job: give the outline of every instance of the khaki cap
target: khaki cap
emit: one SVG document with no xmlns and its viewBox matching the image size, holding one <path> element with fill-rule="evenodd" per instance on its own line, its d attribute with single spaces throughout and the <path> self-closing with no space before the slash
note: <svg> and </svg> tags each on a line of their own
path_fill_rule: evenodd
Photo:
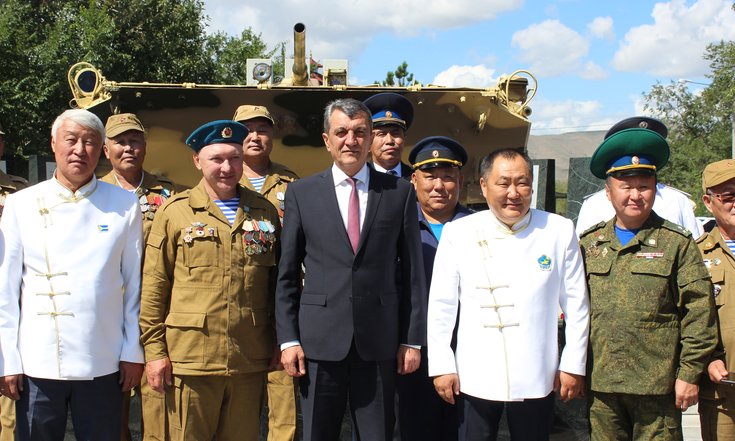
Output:
<svg viewBox="0 0 735 441">
<path fill-rule="evenodd" d="M 113 138 L 120 134 L 130 130 L 136 130 L 145 133 L 145 130 L 142 124 L 135 114 L 129 113 L 111 115 L 108 119 L 105 128 L 107 138 Z"/>
<path fill-rule="evenodd" d="M 729 180 L 735 178 L 735 160 L 730 159 L 723 160 L 711 163 L 706 166 L 702 174 L 702 181 L 703 189 L 706 193 L 707 189 L 716 186 Z"/>
<path fill-rule="evenodd" d="M 237 109 L 233 118 L 234 121 L 242 122 L 250 120 L 256 118 L 264 118 L 270 121 L 271 125 L 275 125 L 275 122 L 268 110 L 265 106 L 249 105 L 240 105 Z"/>
</svg>

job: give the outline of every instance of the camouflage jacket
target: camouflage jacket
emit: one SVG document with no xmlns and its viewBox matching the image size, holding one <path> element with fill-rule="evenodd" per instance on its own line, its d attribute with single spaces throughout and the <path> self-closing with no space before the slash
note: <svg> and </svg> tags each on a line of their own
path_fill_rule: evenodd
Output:
<svg viewBox="0 0 735 441">
<path fill-rule="evenodd" d="M 717 310 L 720 334 L 718 346 L 715 356 L 724 360 L 728 371 L 735 372 L 735 308 L 735 258 L 729 249 L 718 227 L 715 227 L 712 231 L 701 236 L 697 241 L 699 248 L 702 253 L 705 264 L 712 278 L 714 299 Z M 710 381 L 708 375 L 704 374 L 700 383 L 700 397 L 704 399 L 718 399 L 727 398 L 720 404 L 727 409 L 735 409 L 735 391 L 731 385 L 716 385 Z"/>
<path fill-rule="evenodd" d="M 282 221 L 285 207 L 284 203 L 285 199 L 285 194 L 288 184 L 299 178 L 298 175 L 283 165 L 271 161 L 271 172 L 267 176 L 260 193 L 275 206 Z M 243 174 L 240 183 L 250 190 L 255 190 L 247 177 Z"/>
<path fill-rule="evenodd" d="M 5 199 L 8 195 L 27 187 L 30 185 L 28 181 L 18 176 L 10 175 L 0 171 L 0 216 L 2 216 L 2 212 L 5 204 Z"/>
<path fill-rule="evenodd" d="M 676 379 L 694 384 L 698 382 L 716 346 L 717 338 L 714 303 L 712 297 L 709 275 L 690 233 L 652 213 L 634 238 L 623 247 L 614 232 L 615 218 L 605 223 L 600 223 L 586 231 L 580 239 L 586 270 L 590 296 L 590 344 L 588 354 L 588 379 L 591 389 L 598 392 L 655 395 L 671 393 Z"/>
<path fill-rule="evenodd" d="M 143 178 L 140 185 L 136 191 L 136 195 L 139 199 L 139 204 L 143 218 L 143 228 L 144 232 L 143 239 L 145 243 L 151 230 L 154 216 L 159 207 L 170 197 L 177 192 L 175 184 L 167 178 L 151 174 L 147 172 L 143 171 Z M 103 182 L 118 185 L 114 172 L 115 171 L 111 171 L 100 179 Z"/>
</svg>

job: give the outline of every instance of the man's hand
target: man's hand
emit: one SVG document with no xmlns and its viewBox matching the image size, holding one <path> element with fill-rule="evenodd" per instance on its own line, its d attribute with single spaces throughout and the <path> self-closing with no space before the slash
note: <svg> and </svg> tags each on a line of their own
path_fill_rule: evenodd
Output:
<svg viewBox="0 0 735 441">
<path fill-rule="evenodd" d="M 397 370 L 398 374 L 403 375 L 409 374 L 417 370 L 420 366 L 421 358 L 420 350 L 418 349 L 403 345 L 399 345 L 399 348 L 397 352 Z"/>
<path fill-rule="evenodd" d="M 165 393 L 165 386 L 170 386 L 173 384 L 172 379 L 172 365 L 168 357 L 164 357 L 164 358 L 152 361 L 146 363 L 145 367 L 148 383 L 154 391 L 161 393 Z"/>
<path fill-rule="evenodd" d="M 269 361 L 268 372 L 272 371 L 283 370 L 284 368 L 281 362 L 281 354 L 280 347 L 278 344 L 274 344 L 273 355 Z"/>
<path fill-rule="evenodd" d="M 23 389 L 23 374 L 19 374 L 15 375 L 0 377 L 0 393 L 5 396 L 17 401 L 20 397 L 20 394 Z"/>
<path fill-rule="evenodd" d="M 559 391 L 560 395 L 560 399 L 564 402 L 567 402 L 577 397 L 584 396 L 585 378 L 583 375 L 574 374 L 561 371 L 557 371 L 554 383 L 554 390 Z"/>
<path fill-rule="evenodd" d="M 281 363 L 289 376 L 296 377 L 300 377 L 306 374 L 305 357 L 303 349 L 300 345 L 296 345 L 287 348 L 281 351 Z"/>
<path fill-rule="evenodd" d="M 711 362 L 708 367 L 708 372 L 710 380 L 715 383 L 720 383 L 724 379 L 728 378 L 729 373 L 723 361 L 718 359 Z"/>
<path fill-rule="evenodd" d="M 459 380 L 457 374 L 447 374 L 434 377 L 433 381 L 435 389 L 441 398 L 448 403 L 455 404 L 455 396 L 459 396 Z"/>
<path fill-rule="evenodd" d="M 140 363 L 135 363 L 123 361 L 119 361 L 120 376 L 119 383 L 123 392 L 127 392 L 139 385 L 144 371 L 145 365 Z"/>
<path fill-rule="evenodd" d="M 688 383 L 678 378 L 675 383 L 675 406 L 682 411 L 686 410 L 691 406 L 697 404 L 698 398 L 698 385 Z"/>
</svg>

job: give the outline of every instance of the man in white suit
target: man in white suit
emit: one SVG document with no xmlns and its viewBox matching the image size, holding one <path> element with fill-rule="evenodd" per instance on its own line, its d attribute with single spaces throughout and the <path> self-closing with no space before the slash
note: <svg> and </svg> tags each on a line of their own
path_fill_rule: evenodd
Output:
<svg viewBox="0 0 735 441">
<path fill-rule="evenodd" d="M 94 171 L 101 152 L 105 134 L 101 120 L 88 111 L 76 109 L 63 112 L 53 124 L 51 145 L 57 165 L 55 177 L 8 196 L 0 226 L 3 241 L 0 270 L 0 393 L 17 401 L 16 440 L 63 440 L 69 406 L 77 440 L 119 440 L 122 394 L 139 383 L 143 370 L 143 352 L 139 340 L 138 324 L 140 289 L 142 222 L 136 196 L 122 189 L 96 180 Z"/>
<path fill-rule="evenodd" d="M 522 153 L 508 149 L 489 154 L 481 163 L 481 187 L 490 209 L 467 216 L 445 225 L 436 255 L 429 298 L 428 323 L 429 375 L 433 377 L 436 391 L 446 402 L 457 403 L 460 416 L 459 440 L 496 439 L 499 419 L 506 409 L 512 440 L 547 440 L 549 436 L 549 419 L 553 410 L 554 390 L 558 390 L 563 401 L 569 400 L 583 393 L 589 323 L 588 300 L 582 258 L 572 222 L 563 217 L 530 208 L 533 178 L 530 160 Z M 566 344 L 559 360 L 557 342 L 558 308 L 564 310 Z M 451 343 L 458 307 L 460 312 L 456 351 L 452 350 Z"/>
</svg>

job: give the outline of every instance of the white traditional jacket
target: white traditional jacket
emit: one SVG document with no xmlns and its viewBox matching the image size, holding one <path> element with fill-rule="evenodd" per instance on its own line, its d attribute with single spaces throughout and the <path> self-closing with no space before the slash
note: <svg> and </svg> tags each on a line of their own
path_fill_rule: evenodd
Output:
<svg viewBox="0 0 735 441">
<path fill-rule="evenodd" d="M 467 216 L 445 225 L 436 255 L 429 298 L 428 319 L 429 376 L 458 373 L 461 392 L 478 398 L 496 401 L 515 401 L 545 397 L 552 391 L 557 370 L 584 376 L 589 327 L 589 306 L 582 258 L 572 222 L 558 215 L 532 210 L 510 229 L 496 219 L 492 211 L 488 210 Z M 559 362 L 558 351 L 558 313 L 560 306 L 566 320 L 566 344 Z M 450 346 L 457 310 L 460 304 L 456 354 Z"/>
<path fill-rule="evenodd" d="M 94 178 L 74 194 L 53 178 L 11 195 L 7 199 L 0 226 L 2 237 L 2 260 L 0 266 L 0 376 L 24 373 L 32 377 L 51 379 L 89 379 L 119 371 L 119 361 L 143 363 L 143 353 L 139 341 L 140 278 L 142 245 L 142 222 L 136 198 L 130 193 Z"/>
</svg>

